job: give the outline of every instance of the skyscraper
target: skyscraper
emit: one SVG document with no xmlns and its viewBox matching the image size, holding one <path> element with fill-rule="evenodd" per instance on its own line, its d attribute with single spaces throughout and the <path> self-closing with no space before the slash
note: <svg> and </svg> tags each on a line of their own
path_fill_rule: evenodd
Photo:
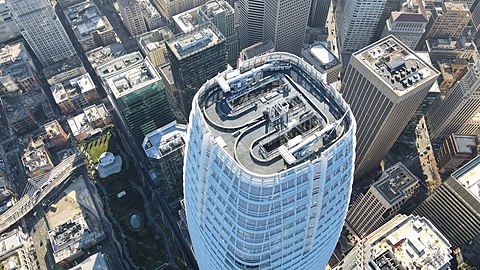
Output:
<svg viewBox="0 0 480 270">
<path fill-rule="evenodd" d="M 117 0 L 117 1 L 122 18 L 123 23 L 129 32 L 132 37 L 135 37 L 146 32 L 147 32 L 147 28 L 142 9 L 142 5 L 136 0 Z"/>
<path fill-rule="evenodd" d="M 308 26 L 313 27 L 324 27 L 326 23 L 327 17 L 330 9 L 331 1 L 332 0 L 312 0 L 310 11 L 309 19 L 308 22 Z"/>
<path fill-rule="evenodd" d="M 340 39 L 341 53 L 352 53 L 370 44 L 374 35 L 388 0 L 381 0 L 377 1 L 369 0 L 348 0 L 346 2 L 339 31 Z"/>
<path fill-rule="evenodd" d="M 358 142 L 355 173 L 357 177 L 379 164 L 399 136 L 414 113 L 420 105 L 431 87 L 439 75 L 438 71 L 431 66 L 393 36 L 389 36 L 354 53 L 351 58 L 345 74 L 342 89 L 343 96 L 350 105 L 358 123 L 358 130 L 357 134 Z"/>
<path fill-rule="evenodd" d="M 453 247 L 458 247 L 472 240 L 480 235 L 480 199 L 479 190 L 480 180 L 478 176 L 480 173 L 480 155 L 456 171 L 425 200 L 413 213 L 427 217 L 448 239 L 452 244 Z"/>
<path fill-rule="evenodd" d="M 389 35 L 393 35 L 410 48 L 414 50 L 425 32 L 425 29 L 428 23 L 428 19 L 423 0 L 409 0 L 405 3 L 404 3 L 401 10 L 392 12 L 390 17 L 386 23 L 382 36 L 384 37 Z"/>
<path fill-rule="evenodd" d="M 216 28 L 211 25 L 206 25 L 196 28 L 192 31 L 175 37 L 167 41 L 167 51 L 171 64 L 171 68 L 178 95 L 177 100 L 184 115 L 188 119 L 190 112 L 194 95 L 202 85 L 204 83 L 225 69 L 227 65 L 227 59 L 226 42 L 225 38 Z"/>
<path fill-rule="evenodd" d="M 432 10 L 432 17 L 431 19 L 433 23 L 428 31 L 427 37 L 428 39 L 443 38 L 458 38 L 471 19 L 471 14 L 467 5 L 463 3 L 454 3 L 450 1 L 443 2 L 441 7 L 438 7 Z"/>
<path fill-rule="evenodd" d="M 427 114 L 427 125 L 429 129 L 430 137 L 434 140 L 441 140 L 447 138 L 451 133 L 456 133 L 468 135 L 479 134 L 480 122 L 480 75 L 479 71 L 480 67 L 480 61 L 475 64 L 470 64 L 466 73 L 448 93 L 444 99 L 439 99 L 433 105 Z"/>
<path fill-rule="evenodd" d="M 23 36 L 35 54 L 39 59 L 43 66 L 48 66 L 54 63 L 72 56 L 76 53 L 71 42 L 68 37 L 61 23 L 55 13 L 52 7 L 46 0 L 8 0 L 7 4 L 17 24 L 20 28 Z"/>
<path fill-rule="evenodd" d="M 334 249 L 342 228 L 350 195 L 353 178 L 353 162 L 355 158 L 355 120 L 347 104 L 332 86 L 326 86 L 317 70 L 296 56 L 278 51 L 244 61 L 237 70 L 227 70 L 204 84 L 194 98 L 187 133 L 187 144 L 184 171 L 184 186 L 187 221 L 194 251 L 200 269 L 324 269 Z"/>
<path fill-rule="evenodd" d="M 250 46 L 263 40 L 263 33 L 265 10 L 265 0 L 238 0 L 239 16 L 239 32 L 240 48 L 243 49 Z"/>
<path fill-rule="evenodd" d="M 265 9 L 264 34 L 263 41 L 272 40 L 276 51 L 281 51 L 288 52 L 293 54 L 300 55 L 304 40 L 308 19 L 311 4 L 311 0 L 298 0 L 294 1 L 286 0 L 266 0 Z"/>
</svg>

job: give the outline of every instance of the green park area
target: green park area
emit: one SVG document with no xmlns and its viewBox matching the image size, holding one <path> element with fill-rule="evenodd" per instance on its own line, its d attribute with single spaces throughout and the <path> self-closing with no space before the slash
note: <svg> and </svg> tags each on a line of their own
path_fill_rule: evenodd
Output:
<svg viewBox="0 0 480 270">
<path fill-rule="evenodd" d="M 91 141 L 86 144 L 86 149 L 91 158 L 92 162 L 95 164 L 97 164 L 101 155 L 105 152 L 111 152 L 115 154 L 119 153 L 118 152 L 117 148 L 116 148 L 114 140 L 112 138 L 112 132 L 108 132 Z"/>
</svg>

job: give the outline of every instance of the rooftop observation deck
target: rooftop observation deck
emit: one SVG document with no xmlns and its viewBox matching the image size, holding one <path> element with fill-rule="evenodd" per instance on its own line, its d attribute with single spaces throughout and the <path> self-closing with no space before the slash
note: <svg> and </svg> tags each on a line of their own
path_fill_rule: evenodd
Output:
<svg viewBox="0 0 480 270">
<path fill-rule="evenodd" d="M 198 101 L 205 120 L 210 127 L 212 134 L 219 146 L 224 148 L 240 165 L 254 173 L 262 175 L 274 174 L 309 160 L 314 160 L 325 150 L 345 134 L 350 128 L 352 121 L 348 107 L 333 87 L 328 88 L 322 81 L 319 73 L 304 61 L 284 53 L 280 53 L 284 58 L 279 57 L 271 59 L 273 54 L 253 59 L 247 63 L 255 63 L 249 66 L 243 65 L 239 70 L 229 71 L 221 74 L 204 86 L 198 96 Z"/>
</svg>

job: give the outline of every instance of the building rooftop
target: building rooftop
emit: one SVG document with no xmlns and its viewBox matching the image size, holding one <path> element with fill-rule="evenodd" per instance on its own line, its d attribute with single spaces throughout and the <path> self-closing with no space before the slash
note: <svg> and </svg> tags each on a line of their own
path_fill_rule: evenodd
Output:
<svg viewBox="0 0 480 270">
<path fill-rule="evenodd" d="M 136 66 L 144 62 L 144 59 L 141 53 L 137 51 L 129 54 L 121 55 L 117 57 L 113 58 L 109 61 L 105 61 L 102 65 L 97 66 L 97 74 L 104 80 L 117 74 L 122 72 L 126 69 L 132 66 Z"/>
<path fill-rule="evenodd" d="M 183 146 L 185 144 L 186 132 L 186 126 L 178 124 L 174 121 L 146 135 L 146 136 L 142 144 L 142 146 L 148 158 L 159 159 L 178 148 Z"/>
<path fill-rule="evenodd" d="M 24 244 L 24 240 L 21 233 L 20 229 L 16 229 L 11 232 L 4 234 L 0 236 L 0 257 L 4 257 L 5 256 L 9 253 L 17 249 L 22 247 Z"/>
<path fill-rule="evenodd" d="M 104 47 L 100 47 L 92 50 L 88 52 L 86 52 L 86 55 L 89 61 L 92 65 L 92 68 L 96 69 L 97 67 L 106 63 L 110 61 L 115 58 L 119 57 L 126 54 L 126 52 L 122 44 L 120 43 L 114 43 L 112 44 Z"/>
<path fill-rule="evenodd" d="M 397 95 L 401 96 L 418 87 L 424 83 L 439 75 L 439 72 L 427 63 L 396 38 L 390 35 L 352 54 L 363 64 Z"/>
<path fill-rule="evenodd" d="M 55 137 L 59 135 L 62 135 L 63 131 L 63 130 L 60 124 L 57 120 L 52 120 L 54 121 L 49 122 L 44 125 L 45 130 L 48 137 L 49 138 Z"/>
<path fill-rule="evenodd" d="M 167 41 L 167 45 L 175 55 L 177 59 L 183 59 L 188 57 L 194 54 L 207 49 L 220 43 L 225 41 L 225 37 L 214 27 L 210 25 L 204 25 L 206 26 L 199 27 L 192 31 L 175 37 Z"/>
<path fill-rule="evenodd" d="M 477 147 L 479 147 L 479 137 L 475 135 L 470 135 L 452 134 L 453 138 L 454 136 L 454 141 L 457 148 L 456 151 L 459 153 L 471 154 L 475 152 L 476 152 Z"/>
<path fill-rule="evenodd" d="M 86 1 L 76 5 L 70 6 L 63 10 L 68 22 L 71 26 L 78 38 L 80 40 L 89 35 L 94 31 L 98 31 L 103 32 L 103 31 L 112 29 L 112 28 L 106 17 L 103 15 L 93 1 Z"/>
<path fill-rule="evenodd" d="M 17 85 L 16 86 L 16 81 L 21 81 L 25 79 L 32 78 L 34 74 L 33 68 L 33 64 L 29 55 L 23 43 L 21 42 L 7 45 L 1 47 L 0 52 L 0 82 L 6 87 L 8 91 L 12 92 L 19 89 Z"/>
<path fill-rule="evenodd" d="M 161 79 L 157 73 L 154 67 L 149 60 L 141 58 L 135 58 L 134 63 L 121 66 L 114 66 L 120 68 L 115 69 L 115 73 L 105 78 L 106 85 L 108 85 L 108 88 L 112 93 L 116 99 L 120 98 L 146 86 L 156 82 Z"/>
<path fill-rule="evenodd" d="M 460 184 L 470 191 L 472 195 L 480 201 L 480 156 L 477 156 L 462 167 L 453 173 L 452 174 L 452 178 L 456 179 Z"/>
<path fill-rule="evenodd" d="M 49 66 L 44 68 L 43 71 L 44 74 L 47 79 L 54 77 L 56 75 L 75 69 L 83 67 L 83 65 L 80 59 L 77 55 L 73 55 L 67 59 L 57 62 Z"/>
<path fill-rule="evenodd" d="M 109 268 L 104 254 L 99 252 L 92 255 L 77 265 L 69 269 L 70 270 L 108 270 Z"/>
<path fill-rule="evenodd" d="M 368 258 L 368 264 L 373 269 L 448 269 L 449 263 L 451 259 L 451 246 L 449 242 L 431 222 L 424 217 L 398 215 L 365 238 L 365 248 L 364 253 Z"/>
<path fill-rule="evenodd" d="M 429 52 L 432 51 L 475 51 L 476 47 L 474 43 L 470 41 L 458 39 L 459 40 L 449 39 L 430 39 L 426 40 L 427 47 Z"/>
<path fill-rule="evenodd" d="M 67 122 L 73 135 L 75 137 L 85 132 L 94 133 L 98 132 L 93 128 L 91 123 L 100 119 L 105 119 L 103 118 L 109 117 L 109 113 L 104 104 L 103 103 L 99 105 L 94 105 L 84 108 L 84 112 L 73 117 L 68 119 Z"/>
<path fill-rule="evenodd" d="M 320 153 L 344 135 L 351 126 L 351 112 L 334 87 L 325 85 L 319 72 L 302 60 L 289 54 L 269 54 L 246 61 L 236 70 L 228 70 L 206 83 L 199 92 L 198 100 L 202 113 L 218 145 L 226 150 L 245 169 L 260 175 L 268 175 L 280 172 L 299 163 L 317 158 Z M 297 82 L 302 79 L 302 86 Z"/>
<path fill-rule="evenodd" d="M 90 91 L 95 89 L 96 87 L 93 81 L 88 73 L 82 75 L 69 80 L 63 81 L 65 82 L 54 84 L 56 85 L 51 86 L 51 91 L 56 103 L 60 103 L 68 99 L 73 96 Z"/>
<path fill-rule="evenodd" d="M 245 60 L 253 58 L 253 57 L 262 55 L 266 53 L 271 52 L 274 50 L 274 45 L 272 41 L 273 40 L 268 40 L 264 42 L 259 42 L 252 45 L 248 47 L 243 49 L 240 54 L 242 59 Z"/>
<path fill-rule="evenodd" d="M 417 177 L 412 173 L 400 162 L 399 162 L 384 171 L 378 181 L 375 182 L 372 186 L 392 205 L 398 201 L 403 199 L 407 196 L 406 191 L 412 187 L 418 185 L 419 181 Z"/>
<path fill-rule="evenodd" d="M 400 11 L 393 11 L 391 14 L 391 19 L 394 21 L 411 23 L 413 22 L 424 23 L 428 23 L 428 17 L 423 0 L 409 0 L 403 3 L 402 7 Z"/>
<path fill-rule="evenodd" d="M 170 31 L 168 27 L 162 27 L 145 33 L 137 37 L 137 41 L 140 45 L 146 51 L 151 51 L 155 50 L 168 39 L 172 38 L 174 34 Z"/>
<path fill-rule="evenodd" d="M 197 19 L 197 15 L 199 8 L 200 7 L 196 7 L 196 8 L 191 9 L 173 16 L 172 18 L 175 23 L 175 25 L 182 31 L 180 32 L 186 33 L 194 30 L 199 24 L 198 20 Z"/>
<path fill-rule="evenodd" d="M 18 42 L 16 43 L 2 46 L 0 50 L 0 68 L 4 68 L 12 64 L 22 62 L 29 62 L 30 60 L 28 53 L 23 43 L 22 42 Z"/>
<path fill-rule="evenodd" d="M 54 167 L 49 155 L 48 151 L 42 139 L 43 138 L 39 138 L 35 140 L 32 139 L 29 144 L 26 148 L 22 156 L 22 161 L 27 172 L 30 176 L 34 176 L 40 174 L 50 171 Z"/>
<path fill-rule="evenodd" d="M 325 71 L 337 66 L 341 64 L 339 59 L 323 44 L 318 42 L 311 45 L 309 45 L 303 48 L 302 54 L 306 59 L 310 63 L 317 67 L 317 66 L 321 68 Z"/>
<path fill-rule="evenodd" d="M 201 16 L 205 17 L 207 20 L 211 20 L 218 16 L 220 14 L 228 12 L 232 12 L 233 14 L 234 10 L 233 8 L 227 1 L 219 0 L 211 0 L 206 3 L 200 7 L 199 11 L 200 11 Z"/>
</svg>

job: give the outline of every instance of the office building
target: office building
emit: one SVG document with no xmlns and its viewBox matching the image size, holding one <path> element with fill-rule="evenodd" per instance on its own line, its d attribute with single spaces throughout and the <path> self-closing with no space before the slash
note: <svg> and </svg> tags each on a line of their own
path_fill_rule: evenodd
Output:
<svg viewBox="0 0 480 270">
<path fill-rule="evenodd" d="M 12 17 L 12 15 L 6 3 L 6 0 L 0 0 L 0 43 L 2 43 L 20 36 L 21 32 L 19 28 L 16 24 Z"/>
<path fill-rule="evenodd" d="M 40 88 L 40 83 L 37 77 L 35 67 L 31 58 L 22 42 L 19 42 L 3 46 L 0 50 L 0 95 L 2 94 L 19 92 L 24 93 L 36 90 Z"/>
<path fill-rule="evenodd" d="M 305 33 L 308 21 L 308 15 L 310 10 L 311 0 L 298 0 L 294 2 L 287 0 L 266 0 L 265 17 L 264 26 L 263 30 L 264 34 L 263 40 L 272 40 L 276 51 L 288 52 L 299 56 L 301 52 L 304 43 Z"/>
<path fill-rule="evenodd" d="M 114 43 L 112 44 L 104 47 L 102 46 L 92 50 L 85 53 L 88 60 L 92 66 L 92 68 L 96 71 L 97 67 L 101 66 L 115 58 L 119 57 L 126 54 L 126 52 L 122 44 L 120 43 Z"/>
<path fill-rule="evenodd" d="M 158 11 L 152 4 L 149 0 L 140 0 L 141 5 L 144 18 L 147 28 L 150 31 L 154 30 L 163 26 L 162 17 L 160 13 Z"/>
<path fill-rule="evenodd" d="M 372 269 L 420 269 L 443 270 L 450 269 L 451 251 L 451 245 L 442 232 L 432 222 L 425 218 L 412 215 L 397 215 L 382 226 L 377 230 L 373 232 L 359 242 L 341 262 L 332 269 L 337 270 Z"/>
<path fill-rule="evenodd" d="M 469 242 L 480 235 L 480 195 L 479 191 L 480 179 L 477 177 L 480 172 L 480 156 L 478 156 L 456 171 L 444 182 L 414 211 L 415 214 L 424 216 L 430 220 L 446 237 L 455 248 Z"/>
<path fill-rule="evenodd" d="M 77 141 L 83 140 L 102 131 L 102 128 L 112 123 L 112 118 L 109 112 L 103 103 L 98 105 L 92 105 L 84 109 L 82 113 L 68 119 L 67 122 L 71 131 L 73 135 Z"/>
<path fill-rule="evenodd" d="M 397 214 L 401 207 L 414 193 L 419 185 L 419 181 L 416 176 L 411 173 L 402 163 L 398 163 L 385 170 L 377 181 L 371 185 L 367 192 L 358 196 L 356 200 L 350 205 L 347 214 L 346 221 L 350 227 L 356 233 L 358 237 L 363 238 L 377 229 L 395 215 Z"/>
<path fill-rule="evenodd" d="M 438 71 L 393 36 L 389 36 L 374 43 L 353 54 L 343 80 L 342 90 L 343 96 L 350 105 L 358 123 L 357 136 L 358 143 L 355 172 L 357 177 L 369 171 L 379 164 L 401 133 L 412 116 L 422 102 L 439 75 Z"/>
<path fill-rule="evenodd" d="M 309 18 L 308 22 L 308 26 L 313 27 L 325 27 L 328 15 L 330 10 L 331 0 L 312 0 L 311 5 Z"/>
<path fill-rule="evenodd" d="M 161 66 L 168 62 L 167 51 L 165 41 L 173 37 L 173 33 L 166 27 L 162 27 L 143 34 L 137 37 L 137 42 L 144 56 L 148 58 L 156 68 L 157 67 Z"/>
<path fill-rule="evenodd" d="M 183 165 L 186 135 L 186 126 L 178 124 L 174 121 L 146 135 L 146 136 L 142 144 L 142 147 L 148 159 L 151 170 L 150 176 L 151 174 L 155 185 L 165 188 L 170 197 L 177 198 L 183 198 Z"/>
<path fill-rule="evenodd" d="M 239 13 L 238 17 L 239 25 L 239 33 L 240 49 L 243 49 L 263 41 L 265 10 L 265 0 L 238 0 L 238 7 Z"/>
<path fill-rule="evenodd" d="M 111 25 L 106 16 L 103 15 L 93 1 L 88 1 L 73 6 L 65 7 L 63 11 L 79 43 L 84 51 L 88 51 L 101 46 L 105 46 L 116 42 L 116 36 Z"/>
<path fill-rule="evenodd" d="M 235 20 L 235 13 L 233 7 L 223 0 L 211 0 L 200 6 L 173 16 L 174 21 L 176 26 L 181 32 L 186 33 L 193 30 L 197 27 L 204 24 L 210 23 L 218 29 L 226 39 L 228 55 L 228 62 L 231 66 L 235 66 L 238 59 L 239 51 L 238 29 L 238 25 Z"/>
<path fill-rule="evenodd" d="M 141 4 L 140 1 L 142 0 L 117 0 L 121 16 L 123 23 L 132 37 L 136 37 L 136 36 L 147 32 L 147 27 L 145 22 Z"/>
<path fill-rule="evenodd" d="M 386 22 L 382 37 L 385 37 L 389 35 L 393 35 L 412 50 L 414 50 L 417 46 L 425 32 L 425 30 L 429 20 L 428 16 L 426 12 L 425 5 L 423 0 L 409 0 L 403 4 L 401 10 L 391 12 L 391 16 Z"/>
<path fill-rule="evenodd" d="M 0 245 L 2 248 L 0 251 L 0 265 L 4 266 L 5 265 L 10 268 L 3 267 L 5 269 L 19 269 L 32 270 L 37 269 L 37 265 L 35 263 L 34 252 L 34 248 L 32 240 L 28 234 L 24 233 L 20 227 L 18 227 L 9 232 L 5 233 L 0 236 Z"/>
<path fill-rule="evenodd" d="M 237 70 L 227 70 L 204 84 L 195 96 L 187 132 L 186 157 L 184 167 L 184 185 L 186 212 L 189 232 L 196 258 L 200 269 L 324 269 L 333 251 L 341 232 L 350 195 L 353 178 L 353 163 L 355 152 L 355 120 L 347 104 L 333 86 L 326 86 L 321 79 L 321 74 L 309 64 L 294 55 L 279 52 L 264 55 L 243 62 Z"/>
<path fill-rule="evenodd" d="M 439 148 L 437 152 L 438 166 L 440 170 L 440 173 L 451 173 L 458 169 L 466 163 L 474 158 L 479 154 L 480 148 L 480 140 L 479 136 L 471 135 L 451 134 L 442 144 Z"/>
<path fill-rule="evenodd" d="M 21 158 L 27 175 L 30 177 L 38 176 L 46 173 L 50 171 L 55 167 L 51 159 L 50 155 L 42 138 L 38 138 L 36 139 L 32 139 L 24 150 Z"/>
<path fill-rule="evenodd" d="M 67 59 L 76 53 L 74 48 L 54 10 L 47 0 L 8 0 L 7 5 L 12 14 L 14 19 L 21 30 L 23 36 L 34 53 L 38 58 L 44 67 L 48 66 L 56 62 Z"/>
<path fill-rule="evenodd" d="M 166 98 L 165 89 L 165 85 L 154 67 L 148 59 L 144 59 L 138 51 L 113 60 L 99 68 L 101 78 L 110 100 L 125 127 L 128 128 L 133 139 L 138 145 L 142 144 L 143 140 L 147 134 L 169 123 L 174 120 L 172 112 Z"/>
<path fill-rule="evenodd" d="M 49 122 L 44 125 L 45 132 L 49 141 L 54 145 L 54 146 L 59 147 L 65 146 L 68 142 L 68 138 L 69 138 L 68 134 L 65 132 L 60 124 L 57 120 L 52 120 L 54 121 Z"/>
<path fill-rule="evenodd" d="M 153 0 L 154 5 L 155 5 L 160 12 L 167 20 L 171 21 L 173 17 L 174 16 L 178 14 L 197 7 L 206 3 L 208 1 L 206 0 Z"/>
<path fill-rule="evenodd" d="M 192 101 L 195 94 L 202 85 L 204 83 L 225 69 L 227 65 L 227 50 L 225 37 L 214 27 L 210 25 L 205 25 L 185 34 L 180 35 L 167 41 L 167 50 L 171 64 L 171 68 L 178 95 L 177 101 L 182 112 L 188 118 L 191 108 Z"/>
<path fill-rule="evenodd" d="M 63 61 L 57 62 L 49 66 L 44 68 L 43 71 L 45 78 L 50 85 L 54 85 L 80 76 L 87 73 L 87 72 L 80 59 L 77 55 L 73 55 Z"/>
<path fill-rule="evenodd" d="M 96 87 L 88 72 L 78 77 L 56 84 L 51 87 L 52 94 L 56 103 L 64 113 L 69 114 L 81 110 L 89 105 L 94 103 L 100 100 Z"/>
<path fill-rule="evenodd" d="M 252 45 L 243 49 L 240 53 L 240 55 L 238 61 L 244 61 L 252 58 L 256 56 L 260 56 L 275 51 L 274 45 L 272 41 L 270 40 L 263 42 L 259 42 Z"/>
<path fill-rule="evenodd" d="M 341 72 L 342 65 L 339 59 L 334 55 L 332 51 L 327 48 L 325 43 L 318 42 L 311 45 L 305 46 L 302 50 L 301 54 L 304 59 L 315 67 L 320 73 L 324 74 L 326 83 L 329 84 L 333 83 L 339 80 L 340 70 Z"/>
<path fill-rule="evenodd" d="M 426 40 L 426 47 L 431 59 L 433 62 L 440 61 L 460 59 L 463 59 L 468 61 L 472 59 L 479 59 L 478 52 L 477 48 L 475 44 L 471 39 L 467 38 L 463 38 L 455 40 L 449 39 L 432 39 Z"/>
<path fill-rule="evenodd" d="M 480 75 L 479 71 L 480 65 L 480 61 L 475 64 L 469 64 L 467 73 L 454 86 L 443 99 L 438 99 L 427 114 L 427 124 L 429 131 L 430 139 L 440 141 L 455 133 L 469 135 L 479 135 L 480 119 L 479 115 L 480 111 Z"/>
<path fill-rule="evenodd" d="M 432 22 L 431 26 L 428 30 L 428 34 L 426 35 L 428 39 L 440 39 L 438 38 L 446 39 L 450 38 L 454 39 L 458 39 L 465 28 L 472 18 L 469 9 L 467 5 L 463 3 L 455 3 L 450 1 L 446 1 L 442 3 L 441 7 L 435 7 L 432 11 Z"/>
<path fill-rule="evenodd" d="M 349 54 L 361 49 L 371 43 L 385 8 L 388 0 L 371 1 L 371 0 L 366 1 L 362 0 L 351 0 L 346 1 L 340 27 L 339 28 L 339 42 L 340 52 L 343 54 Z"/>
</svg>

